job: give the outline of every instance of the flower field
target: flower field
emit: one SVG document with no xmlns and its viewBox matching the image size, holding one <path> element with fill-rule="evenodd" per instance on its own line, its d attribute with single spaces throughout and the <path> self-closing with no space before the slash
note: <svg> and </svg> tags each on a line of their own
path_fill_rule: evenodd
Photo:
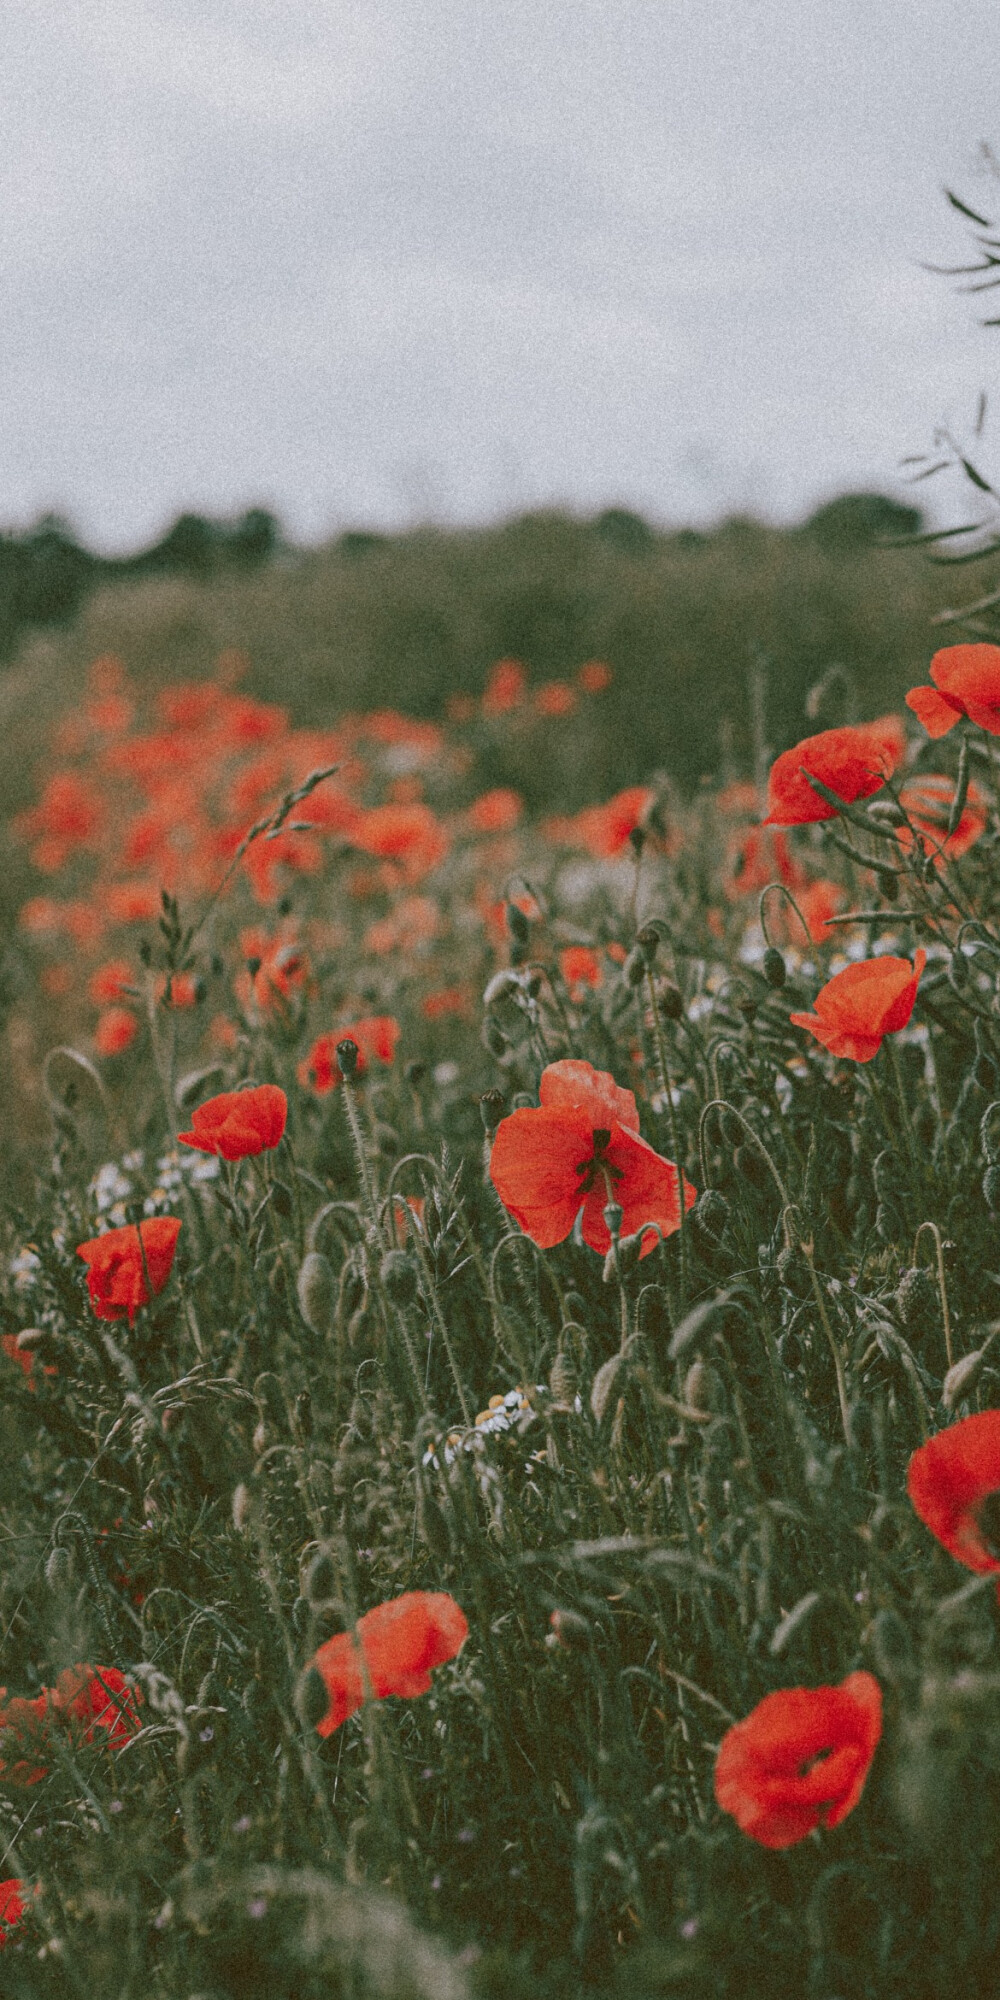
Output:
<svg viewBox="0 0 1000 2000">
<path fill-rule="evenodd" d="M 247 689 L 244 655 L 224 651 L 212 676 L 151 686 L 104 653 L 54 729 L 13 834 L 30 877 L 8 956 L 4 1072 L 11 1136 L 0 1289 L 0 1992 L 14 2000 L 195 2000 L 551 1996 L 885 2000 L 1000 1990 L 1000 1240 L 1000 647 L 978 643 L 939 650 L 902 711 L 805 733 L 759 776 L 680 790 L 662 774 L 548 817 L 492 776 L 510 746 L 585 764 L 614 676 L 597 658 L 544 681 L 505 658 L 433 721 L 382 707 L 307 728 Z"/>
</svg>

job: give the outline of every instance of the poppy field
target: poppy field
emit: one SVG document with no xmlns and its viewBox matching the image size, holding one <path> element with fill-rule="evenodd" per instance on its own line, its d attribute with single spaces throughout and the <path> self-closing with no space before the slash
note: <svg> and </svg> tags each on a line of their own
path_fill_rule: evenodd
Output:
<svg viewBox="0 0 1000 2000">
<path fill-rule="evenodd" d="M 682 790 L 664 773 L 549 813 L 494 776 L 502 753 L 552 741 L 583 769 L 615 676 L 598 658 L 544 681 L 506 657 L 433 720 L 379 707 L 307 728 L 247 688 L 248 661 L 230 648 L 210 676 L 148 684 L 111 653 L 92 660 L 83 696 L 58 716 L 12 835 L 27 881 L 5 963 L 7 1151 L 0 1293 L 0 1991 L 13 2000 L 199 2000 L 560 1996 L 878 2000 L 1000 1990 L 1000 890 L 1000 647 L 944 646 L 898 711 L 820 728 L 820 701 L 767 769 Z"/>
</svg>

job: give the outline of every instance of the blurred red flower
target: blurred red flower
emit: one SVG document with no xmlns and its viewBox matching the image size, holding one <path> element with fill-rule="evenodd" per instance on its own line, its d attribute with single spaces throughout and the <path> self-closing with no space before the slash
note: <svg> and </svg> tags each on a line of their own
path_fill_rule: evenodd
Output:
<svg viewBox="0 0 1000 2000">
<path fill-rule="evenodd" d="M 516 827 L 523 813 L 523 801 L 519 793 L 510 788 L 498 787 L 486 792 L 472 802 L 468 809 L 467 818 L 470 829 L 476 832 L 487 834 L 510 832 Z"/>
<path fill-rule="evenodd" d="M 919 949 L 913 962 L 889 955 L 853 963 L 829 980 L 817 994 L 812 1014 L 794 1013 L 788 1018 L 795 1025 L 806 1029 L 834 1055 L 865 1063 L 875 1058 L 885 1034 L 901 1031 L 910 1021 L 920 978 L 926 963 L 926 951 Z"/>
<path fill-rule="evenodd" d="M 634 786 L 625 789 L 601 805 L 586 808 L 569 819 L 556 818 L 545 823 L 542 830 L 551 838 L 564 844 L 583 848 L 596 859 L 612 859 L 626 848 L 631 834 L 643 821 L 656 796 L 650 787 Z"/>
<path fill-rule="evenodd" d="M 337 1634 L 318 1649 L 312 1662 L 326 1685 L 330 1706 L 317 1728 L 320 1735 L 327 1738 L 363 1705 L 366 1677 L 371 1695 L 380 1699 L 392 1694 L 409 1699 L 429 1691 L 431 1669 L 457 1656 L 468 1634 L 468 1621 L 455 1599 L 445 1592 L 434 1593 L 417 1590 L 377 1606 L 358 1620 L 356 1631 Z"/>
<path fill-rule="evenodd" d="M 548 717 L 558 718 L 572 713 L 578 705 L 578 694 L 567 682 L 560 680 L 553 680 L 541 684 L 533 691 L 532 700 L 534 708 L 538 714 Z"/>
<path fill-rule="evenodd" d="M 22 1918 L 26 1907 L 25 1898 L 28 1892 L 23 1881 L 18 1878 L 9 1878 L 0 1883 L 0 1950 L 4 1947 L 10 1934 Z"/>
<path fill-rule="evenodd" d="M 524 700 L 527 678 L 523 664 L 516 659 L 504 658 L 494 664 L 488 676 L 481 704 L 483 714 L 488 716 L 504 714 L 519 706 Z"/>
<path fill-rule="evenodd" d="M 955 792 L 953 780 L 938 774 L 921 775 L 901 788 L 900 800 L 937 867 L 943 867 L 947 861 L 961 858 L 984 833 L 988 818 L 986 798 L 974 781 L 969 784 L 965 804 L 954 832 L 949 835 L 947 830 Z M 908 825 L 897 829 L 898 842 L 908 852 L 913 846 L 914 835 Z"/>
<path fill-rule="evenodd" d="M 840 1685 L 779 1690 L 765 1697 L 748 1716 L 730 1728 L 722 1740 L 715 1767 L 715 1797 L 720 1807 L 734 1817 L 743 1832 L 770 1849 L 786 1848 L 821 1826 L 836 1827 L 859 1802 L 882 1730 L 882 1699 L 879 1684 L 869 1672 L 861 1671 L 849 1675 Z"/>
<path fill-rule="evenodd" d="M 338 1043 L 344 1040 L 354 1041 L 360 1053 L 356 1071 L 361 1074 L 373 1059 L 389 1066 L 394 1060 L 396 1046 L 401 1033 L 400 1025 L 392 1016 L 367 1017 L 317 1038 L 308 1055 L 298 1066 L 299 1082 L 319 1095 L 326 1094 L 343 1080 L 336 1053 Z"/>
<path fill-rule="evenodd" d="M 132 1044 L 138 1032 L 138 1023 L 135 1014 L 123 1007 L 113 1006 L 103 1010 L 99 1016 L 94 1030 L 94 1043 L 96 1051 L 101 1057 L 110 1057 L 122 1052 Z"/>
<path fill-rule="evenodd" d="M 933 1436 L 911 1456 L 906 1490 L 918 1516 L 955 1559 L 976 1573 L 1000 1573 L 1000 1409 L 990 1409 L 967 1417 Z"/>
<path fill-rule="evenodd" d="M 349 834 L 352 844 L 362 851 L 397 863 L 405 880 L 415 881 L 438 865 L 448 851 L 448 836 L 430 807 L 419 802 L 406 805 L 390 804 L 358 812 Z"/>
<path fill-rule="evenodd" d="M 47 1774 L 50 1751 L 47 1739 L 53 1723 L 62 1723 L 77 1731 L 85 1742 L 98 1741 L 98 1731 L 113 1743 L 130 1739 L 141 1726 L 136 1706 L 141 1697 L 131 1689 L 118 1668 L 80 1664 L 64 1670 L 54 1688 L 44 1687 L 35 1698 L 13 1697 L 7 1700 L 6 1689 L 0 1688 L 0 1774 L 6 1784 L 31 1786 Z"/>
<path fill-rule="evenodd" d="M 123 997 L 123 989 L 134 984 L 135 976 L 129 963 L 124 960 L 113 960 L 101 965 L 95 969 L 88 983 L 88 992 L 91 999 L 100 1006 L 116 1003 Z"/>
<path fill-rule="evenodd" d="M 287 1114 L 286 1093 L 278 1086 L 265 1084 L 247 1089 L 220 1093 L 196 1108 L 192 1114 L 192 1130 L 178 1134 L 179 1142 L 230 1161 L 260 1153 L 279 1144 L 284 1133 Z"/>
<path fill-rule="evenodd" d="M 836 809 L 816 792 L 804 772 L 816 777 L 847 804 L 873 795 L 893 773 L 905 752 L 905 730 L 899 717 L 888 715 L 868 724 L 830 729 L 804 739 L 780 756 L 771 768 L 768 781 L 768 815 L 763 825 L 799 825 L 836 818 Z"/>
<path fill-rule="evenodd" d="M 98 1318 L 114 1322 L 127 1316 L 131 1325 L 138 1310 L 150 1302 L 150 1287 L 154 1296 L 162 1291 L 170 1276 L 181 1220 L 173 1216 L 157 1216 L 105 1233 L 78 1246 L 77 1253 L 87 1265 L 87 1284 L 93 1309 Z"/>
<path fill-rule="evenodd" d="M 606 1252 L 612 1240 L 602 1212 L 612 1199 L 623 1208 L 622 1234 L 635 1233 L 643 1223 L 658 1224 L 665 1236 L 680 1228 L 679 1174 L 675 1165 L 657 1154 L 640 1136 L 636 1097 L 585 1061 L 564 1060 L 548 1066 L 540 1077 L 540 1107 L 519 1109 L 501 1121 L 491 1150 L 490 1175 L 501 1200 L 529 1237 L 545 1249 L 567 1238 L 583 1206 L 582 1239 L 595 1251 Z M 640 1253 L 645 1256 L 656 1247 L 657 1237 L 650 1231 Z M 695 1201 L 695 1189 L 685 1180 L 685 1207 Z"/>
<path fill-rule="evenodd" d="M 907 705 L 918 718 L 932 738 L 944 736 L 963 715 L 992 735 L 1000 735 L 1000 647 L 989 643 L 971 643 L 940 649 L 932 658 L 930 669 L 932 686 L 921 685 L 909 691 L 905 697 Z"/>
<path fill-rule="evenodd" d="M 569 946 L 559 952 L 559 963 L 561 974 L 569 989 L 571 998 L 576 1004 L 584 995 L 587 987 L 594 987 L 600 983 L 602 972 L 600 960 L 590 948 L 585 946 Z"/>
<path fill-rule="evenodd" d="M 577 683 L 584 692 L 591 695 L 604 691 L 613 681 L 613 671 L 607 663 L 599 660 L 585 662 L 577 671 L 576 676 Z"/>
</svg>

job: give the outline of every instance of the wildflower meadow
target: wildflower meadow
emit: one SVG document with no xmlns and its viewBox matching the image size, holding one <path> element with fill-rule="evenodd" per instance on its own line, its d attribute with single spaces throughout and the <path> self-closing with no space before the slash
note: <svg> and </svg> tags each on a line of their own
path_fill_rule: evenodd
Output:
<svg viewBox="0 0 1000 2000">
<path fill-rule="evenodd" d="M 5 960 L 7 1159 L 0 1290 L 0 1993 L 12 2000 L 431 2000 L 781 1996 L 882 2000 L 1000 1991 L 1000 892 L 1000 646 L 927 646 L 922 681 L 892 713 L 842 720 L 839 668 L 815 690 L 797 740 L 756 772 L 682 788 L 665 773 L 548 814 L 494 774 L 512 747 L 583 764 L 615 679 L 601 658 L 542 681 L 508 657 L 434 718 L 372 708 L 308 728 L 247 689 L 248 660 L 230 648 L 207 676 L 151 683 L 105 652 L 52 726 L 13 835 L 26 885 Z"/>
</svg>

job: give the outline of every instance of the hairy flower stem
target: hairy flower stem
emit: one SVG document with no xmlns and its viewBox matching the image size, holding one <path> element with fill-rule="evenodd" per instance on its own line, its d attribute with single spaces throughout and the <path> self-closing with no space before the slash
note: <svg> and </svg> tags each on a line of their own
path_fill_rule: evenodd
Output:
<svg viewBox="0 0 1000 2000">
<path fill-rule="evenodd" d="M 370 1169 L 352 1081 L 344 1075 L 341 1085 L 341 1089 L 365 1203 L 375 1234 L 375 1238 L 381 1251 L 385 1251 L 386 1243 L 374 1184 Z"/>
<path fill-rule="evenodd" d="M 653 969 L 647 964 L 645 974 L 652 1017 L 661 1091 L 665 1097 L 675 1166 L 678 1178 L 679 1224 L 679 1272 L 680 1312 L 686 1311 L 688 1290 L 688 1222 L 686 1206 L 686 1192 L 681 1137 L 674 1103 L 672 1082 L 658 1006 Z"/>
</svg>

